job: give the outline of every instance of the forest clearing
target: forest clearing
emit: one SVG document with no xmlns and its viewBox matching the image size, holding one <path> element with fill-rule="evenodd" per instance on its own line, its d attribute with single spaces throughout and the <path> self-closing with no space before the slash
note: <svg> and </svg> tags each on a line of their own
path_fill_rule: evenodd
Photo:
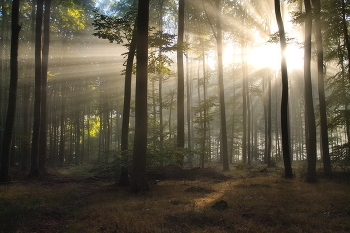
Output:
<svg viewBox="0 0 350 233">
<path fill-rule="evenodd" d="M 0 232 L 72 232 L 217 232 L 350 232 L 350 185 L 348 175 L 335 172 L 333 179 L 320 178 L 317 184 L 304 183 L 305 168 L 304 163 L 295 163 L 296 179 L 284 179 L 282 167 L 266 168 L 265 164 L 255 164 L 249 169 L 237 166 L 228 172 L 219 172 L 219 168 L 190 169 L 186 170 L 196 179 L 185 178 L 175 174 L 167 180 L 152 181 L 150 191 L 133 195 L 128 188 L 116 186 L 115 176 L 99 176 L 89 172 L 91 165 L 75 166 L 67 166 L 60 168 L 41 180 L 25 180 L 0 186 Z M 213 206 L 222 199 L 227 205 Z"/>
</svg>

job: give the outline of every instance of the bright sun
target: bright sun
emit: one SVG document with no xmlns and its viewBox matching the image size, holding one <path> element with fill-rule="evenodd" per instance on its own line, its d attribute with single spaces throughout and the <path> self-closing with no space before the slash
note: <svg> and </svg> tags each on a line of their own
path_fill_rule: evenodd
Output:
<svg viewBox="0 0 350 233">
<path fill-rule="evenodd" d="M 257 66 L 257 68 L 268 67 L 276 70 L 280 68 L 281 60 L 281 55 L 280 48 L 279 44 L 266 44 L 266 45 L 255 48 L 251 51 L 248 61 Z M 285 55 L 287 59 L 287 64 L 288 70 L 302 69 L 303 65 L 303 50 L 296 45 L 290 44 L 285 51 Z"/>
<path fill-rule="evenodd" d="M 248 63 L 256 69 L 260 69 L 266 67 L 276 70 L 280 69 L 281 59 L 280 44 L 263 44 L 262 46 L 258 46 L 250 48 L 247 48 L 247 53 L 246 58 Z M 303 69 L 303 59 L 304 55 L 303 49 L 293 44 L 289 44 L 286 49 L 285 53 L 287 60 L 287 64 L 288 70 Z M 223 50 L 223 64 L 225 68 L 233 65 L 231 64 L 240 62 L 241 57 L 240 53 L 242 49 L 235 47 L 231 44 L 227 44 Z M 216 51 L 211 51 L 207 57 L 207 62 L 211 70 L 215 70 L 217 67 L 217 60 Z"/>
</svg>

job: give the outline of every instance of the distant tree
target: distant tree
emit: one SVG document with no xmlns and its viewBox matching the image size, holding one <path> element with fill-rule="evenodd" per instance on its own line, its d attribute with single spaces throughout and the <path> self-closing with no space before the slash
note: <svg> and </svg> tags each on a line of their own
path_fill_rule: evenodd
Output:
<svg viewBox="0 0 350 233">
<path fill-rule="evenodd" d="M 8 104 L 5 126 L 1 150 L 1 156 L 0 165 L 1 163 L 0 172 L 0 182 L 6 182 L 10 181 L 9 169 L 10 165 L 10 154 L 12 142 L 13 135 L 16 110 L 17 91 L 18 77 L 18 56 L 19 38 L 19 34 L 21 27 L 19 24 L 19 8 L 20 0 L 13 0 L 12 5 L 12 29 L 11 44 L 10 67 L 10 72 L 11 72 L 9 93 Z"/>
<path fill-rule="evenodd" d="M 281 62 L 282 84 L 282 89 L 281 112 L 281 120 L 282 142 L 282 146 L 283 156 L 285 171 L 285 178 L 291 178 L 294 176 L 292 170 L 291 164 L 290 145 L 289 134 L 288 111 L 288 76 L 286 60 L 284 53 L 286 49 L 286 42 L 284 26 L 282 19 L 280 3 L 280 0 L 275 0 L 275 13 L 278 26 L 279 30 L 279 35 L 281 50 Z"/>
<path fill-rule="evenodd" d="M 311 4 L 310 0 L 304 0 L 305 8 L 305 30 L 304 53 L 304 69 L 305 107 L 305 130 L 306 142 L 307 160 L 308 164 L 306 181 L 311 183 L 316 182 L 316 162 L 317 158 L 316 137 L 316 128 L 314 110 L 312 93 L 311 70 L 311 43 L 312 21 L 312 13 Z"/>
<path fill-rule="evenodd" d="M 149 14 L 149 0 L 139 0 L 138 6 L 137 23 L 137 53 L 136 82 L 135 112 L 135 131 L 133 153 L 131 168 L 130 185 L 131 192 L 147 191 L 149 187 L 146 176 L 147 139 L 147 123 L 148 119 L 147 115 L 147 94 L 148 72 L 148 36 Z"/>
</svg>

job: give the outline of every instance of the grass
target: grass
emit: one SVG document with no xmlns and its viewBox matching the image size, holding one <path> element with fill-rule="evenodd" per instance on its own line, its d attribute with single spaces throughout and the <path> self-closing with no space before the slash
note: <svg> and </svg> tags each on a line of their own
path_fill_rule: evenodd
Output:
<svg viewBox="0 0 350 233">
<path fill-rule="evenodd" d="M 301 178 L 289 179 L 283 179 L 281 168 L 268 168 L 268 172 L 261 172 L 261 167 L 257 166 L 250 170 L 237 170 L 233 168 L 224 174 L 232 178 L 225 180 L 212 179 L 205 177 L 194 180 L 162 180 L 152 187 L 149 192 L 135 195 L 128 192 L 128 188 L 123 188 L 116 186 L 113 179 L 107 180 L 93 180 L 87 179 L 91 174 L 87 173 L 88 167 L 80 167 L 76 166 L 58 170 L 56 175 L 61 179 L 48 179 L 37 181 L 27 181 L 0 186 L 0 232 L 62 232 L 66 233 L 87 232 L 194 232 L 350 232 L 350 188 L 349 177 L 341 179 L 319 179 L 318 184 L 307 184 Z M 221 211 L 210 208 L 214 203 L 221 200 L 226 201 L 228 205 L 227 209 Z"/>
</svg>

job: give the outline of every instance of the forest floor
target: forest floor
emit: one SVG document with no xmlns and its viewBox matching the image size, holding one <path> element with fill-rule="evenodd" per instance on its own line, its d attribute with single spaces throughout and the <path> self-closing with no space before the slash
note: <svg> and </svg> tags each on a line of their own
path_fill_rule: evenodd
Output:
<svg viewBox="0 0 350 233">
<path fill-rule="evenodd" d="M 115 178 L 104 176 L 95 176 L 88 172 L 92 165 L 68 166 L 50 172 L 51 175 L 39 180 L 24 180 L 0 185 L 0 233 L 23 232 L 51 233 L 58 232 L 68 233 L 125 232 L 139 233 L 144 232 L 211 232 L 323 232 L 350 232 L 350 174 L 338 174 L 330 180 L 320 176 L 317 184 L 305 184 L 303 176 L 304 164 L 295 165 L 296 179 L 284 179 L 282 167 L 267 168 L 260 163 L 250 168 L 232 166 L 229 172 L 221 173 L 218 166 L 202 169 L 181 170 L 172 166 L 156 173 L 156 181 L 152 180 L 150 191 L 132 195 L 128 188 L 116 186 Z"/>
</svg>

